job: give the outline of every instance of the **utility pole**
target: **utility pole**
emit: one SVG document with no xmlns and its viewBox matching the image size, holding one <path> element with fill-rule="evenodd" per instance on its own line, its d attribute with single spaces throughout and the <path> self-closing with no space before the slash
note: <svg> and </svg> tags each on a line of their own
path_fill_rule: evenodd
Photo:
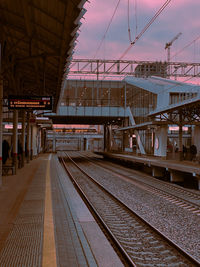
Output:
<svg viewBox="0 0 200 267">
<path fill-rule="evenodd" d="M 166 50 L 167 48 L 167 61 L 168 65 L 167 76 L 170 76 L 170 64 L 169 66 L 170 60 L 170 49 L 174 41 L 178 39 L 182 33 L 181 32 L 177 34 L 170 42 L 166 43 L 165 48 Z"/>
</svg>

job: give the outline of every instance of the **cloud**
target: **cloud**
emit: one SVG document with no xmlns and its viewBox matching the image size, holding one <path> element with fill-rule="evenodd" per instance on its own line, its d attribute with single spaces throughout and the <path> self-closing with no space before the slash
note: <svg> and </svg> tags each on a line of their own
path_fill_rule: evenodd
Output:
<svg viewBox="0 0 200 267">
<path fill-rule="evenodd" d="M 156 20 L 130 50 L 125 58 L 131 59 L 152 60 L 166 60 L 166 56 L 165 43 L 169 41 L 181 31 L 182 35 L 173 44 L 171 48 L 171 54 L 173 54 L 197 37 L 200 33 L 200 22 L 199 18 L 200 0 L 187 1 L 189 0 L 177 0 L 171 2 Z M 79 58 L 91 58 L 95 55 L 96 50 L 100 43 L 116 6 L 118 0 L 93 0 L 91 3 L 86 5 L 87 12 L 83 21 L 77 47 L 74 57 Z M 127 1 L 121 1 L 102 46 L 97 55 L 99 58 L 118 59 L 130 44 L 128 33 L 128 10 Z M 136 34 L 136 25 L 137 27 L 137 35 L 141 31 L 164 3 L 164 0 L 130 0 L 130 26 L 132 38 L 133 40 Z M 194 47 L 191 47 L 177 56 L 177 60 L 183 61 L 185 60 L 192 61 L 194 58 Z M 200 59 L 200 49 L 196 49 L 196 60 Z M 136 23 L 135 8 L 134 3 L 137 2 L 137 26 Z M 196 43 L 197 47 L 200 43 Z"/>
</svg>

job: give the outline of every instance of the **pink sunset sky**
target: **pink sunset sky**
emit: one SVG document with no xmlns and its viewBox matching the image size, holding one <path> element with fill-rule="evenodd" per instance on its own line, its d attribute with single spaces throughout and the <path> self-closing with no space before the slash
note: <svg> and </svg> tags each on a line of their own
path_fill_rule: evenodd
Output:
<svg viewBox="0 0 200 267">
<path fill-rule="evenodd" d="M 171 57 L 185 46 L 200 36 L 200 0 L 172 0 L 169 4 L 150 27 L 130 50 L 123 59 L 138 60 L 166 60 L 166 56 L 165 43 L 171 41 L 180 31 L 182 34 L 173 44 L 171 51 Z M 90 3 L 86 2 L 84 7 L 87 11 L 82 20 L 82 25 L 80 29 L 79 35 L 75 49 L 74 58 L 94 58 L 97 49 L 109 23 L 112 15 L 117 4 L 118 0 L 90 0 Z M 128 0 L 121 0 L 111 25 L 107 33 L 102 45 L 95 58 L 106 59 L 119 59 L 130 44 L 128 33 Z M 140 32 L 166 1 L 164 0 L 129 0 L 129 6 L 130 28 L 133 41 L 136 35 L 136 25 L 138 35 Z M 181 53 L 171 59 L 174 61 L 200 62 L 200 38 Z M 136 23 L 135 8 L 135 3 L 137 7 L 137 24 Z"/>
</svg>

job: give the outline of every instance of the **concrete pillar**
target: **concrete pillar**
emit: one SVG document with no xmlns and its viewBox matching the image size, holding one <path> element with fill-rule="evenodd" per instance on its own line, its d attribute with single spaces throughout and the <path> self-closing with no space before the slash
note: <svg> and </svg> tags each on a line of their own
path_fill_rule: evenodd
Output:
<svg viewBox="0 0 200 267">
<path fill-rule="evenodd" d="M 22 161 L 21 166 L 23 167 L 25 163 L 25 137 L 26 121 L 26 113 L 27 112 L 23 111 L 22 116 L 22 159 L 21 159 Z"/>
<path fill-rule="evenodd" d="M 108 124 L 106 133 L 107 135 L 106 142 L 106 146 L 108 153 L 110 150 L 110 125 L 109 126 Z"/>
<path fill-rule="evenodd" d="M 44 128 L 42 128 L 41 133 L 41 144 L 42 152 L 44 153 L 46 150 L 46 132 Z"/>
<path fill-rule="evenodd" d="M 43 152 L 44 142 L 44 132 L 42 127 L 41 129 L 41 151 L 43 154 L 44 150 Z"/>
<path fill-rule="evenodd" d="M 31 132 L 30 145 L 30 160 L 33 160 L 33 125 L 31 125 L 30 128 Z"/>
<path fill-rule="evenodd" d="M 166 126 L 161 126 L 156 129 L 155 128 L 155 133 L 154 150 L 154 154 L 155 156 L 166 157 L 167 149 L 167 135 L 168 127 Z"/>
<path fill-rule="evenodd" d="M 112 149 L 112 127 L 110 124 L 108 127 L 108 139 L 107 143 L 108 149 L 110 152 Z"/>
<path fill-rule="evenodd" d="M 197 155 L 199 155 L 200 151 L 200 126 L 195 125 L 194 128 L 193 132 L 192 133 L 192 144 L 194 144 L 196 146 L 197 150 Z"/>
<path fill-rule="evenodd" d="M 84 146 L 84 151 L 88 151 L 88 138 L 83 138 Z"/>
<path fill-rule="evenodd" d="M 183 148 L 182 139 L 182 126 L 183 125 L 179 126 L 179 160 L 182 161 L 183 159 L 183 151 L 182 146 Z"/>
<path fill-rule="evenodd" d="M 84 150 L 83 149 L 83 140 L 81 136 L 80 138 L 80 151 Z"/>
<path fill-rule="evenodd" d="M 170 170 L 170 182 L 183 182 L 184 181 L 183 174 L 183 173 L 173 170 Z"/>
<path fill-rule="evenodd" d="M 197 189 L 200 190 L 200 175 L 195 173 L 193 173 L 194 180 L 196 177 L 197 181 Z"/>
<path fill-rule="evenodd" d="M 13 164 L 15 168 L 15 173 L 16 175 L 18 164 L 18 153 L 17 155 L 18 151 L 18 111 L 16 110 L 14 110 L 13 115 Z"/>
<path fill-rule="evenodd" d="M 86 139 L 86 151 L 90 150 L 89 149 L 89 141 L 87 137 Z"/>
<path fill-rule="evenodd" d="M 2 135 L 3 129 L 2 125 L 3 119 L 3 78 L 0 74 L 0 188 L 2 185 L 2 139 L 3 133 Z M 1 57 L 1 53 L 0 52 L 0 57 Z M 1 50 L 1 45 L 0 48 Z M 1 58 L 0 59 L 1 61 Z"/>
<path fill-rule="evenodd" d="M 179 119 L 180 123 L 179 128 L 179 160 L 183 160 L 183 151 L 182 146 L 183 148 L 182 139 L 182 134 L 183 136 L 182 131 L 182 125 L 183 127 L 182 122 L 182 112 L 180 112 L 179 115 Z"/>
<path fill-rule="evenodd" d="M 33 135 L 34 133 L 33 137 L 34 135 L 33 146 L 33 156 L 37 156 L 39 154 L 39 150 L 40 136 L 39 127 L 38 129 L 37 125 L 34 125 L 34 128 Z"/>
<path fill-rule="evenodd" d="M 31 151 L 30 156 L 31 154 L 31 160 L 38 154 L 39 148 L 38 144 L 39 142 L 38 143 L 39 137 L 39 135 L 37 126 L 34 124 L 32 124 L 31 127 Z"/>
<path fill-rule="evenodd" d="M 200 190 L 200 179 L 198 179 L 197 183 L 198 181 L 198 190 Z"/>
<path fill-rule="evenodd" d="M 129 135 L 127 131 L 123 131 L 123 151 L 126 151 L 126 148 L 129 148 L 130 143 L 129 142 Z"/>
<path fill-rule="evenodd" d="M 123 131 L 122 136 L 122 151 L 124 152 L 126 147 L 129 147 L 129 138 L 128 131 Z M 127 127 L 129 124 L 129 123 L 128 119 L 124 119 L 123 123 L 123 127 Z"/>
<path fill-rule="evenodd" d="M 29 163 L 30 159 L 30 114 L 28 111 L 27 116 L 27 137 L 26 144 L 27 158 L 27 163 Z"/>
<path fill-rule="evenodd" d="M 108 126 L 104 125 L 104 151 L 107 151 L 107 146 L 106 148 L 107 140 L 107 127 Z"/>
<path fill-rule="evenodd" d="M 41 128 L 38 128 L 38 155 L 41 151 Z"/>
<path fill-rule="evenodd" d="M 85 152 L 86 148 L 86 138 L 83 138 L 83 149 Z"/>
</svg>

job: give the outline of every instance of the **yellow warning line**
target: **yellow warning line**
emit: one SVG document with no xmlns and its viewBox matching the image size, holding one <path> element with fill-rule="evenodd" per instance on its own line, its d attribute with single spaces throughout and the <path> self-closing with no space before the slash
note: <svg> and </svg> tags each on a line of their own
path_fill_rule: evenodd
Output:
<svg viewBox="0 0 200 267">
<path fill-rule="evenodd" d="M 52 208 L 51 190 L 50 173 L 50 165 L 51 155 L 49 155 L 47 166 L 46 181 L 46 185 L 45 204 L 44 227 L 43 247 L 43 249 L 42 267 L 55 267 L 57 266 L 56 261 L 56 250 L 55 243 L 54 230 L 54 226 Z"/>
</svg>

